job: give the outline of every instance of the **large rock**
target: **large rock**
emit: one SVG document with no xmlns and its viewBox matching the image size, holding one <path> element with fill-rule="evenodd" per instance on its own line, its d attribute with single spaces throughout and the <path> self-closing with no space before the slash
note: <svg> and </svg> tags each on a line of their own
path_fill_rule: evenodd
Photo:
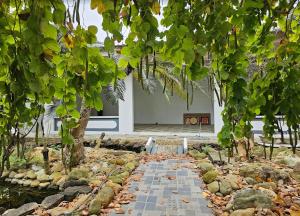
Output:
<svg viewBox="0 0 300 216">
<path fill-rule="evenodd" d="M 289 151 L 283 151 L 278 154 L 275 159 L 275 162 L 280 164 L 284 164 L 291 168 L 293 168 L 297 165 L 296 164 L 300 162 L 300 157 L 296 155 L 293 155 L 291 151 L 292 150 L 287 150 Z"/>
<path fill-rule="evenodd" d="M 259 187 L 267 189 L 276 190 L 277 186 L 274 182 L 264 182 L 256 184 L 256 187 Z"/>
<path fill-rule="evenodd" d="M 43 189 L 47 188 L 50 184 L 50 182 L 43 182 L 41 183 L 40 183 L 38 187 L 40 188 L 38 189 Z"/>
<path fill-rule="evenodd" d="M 219 186 L 219 182 L 217 181 L 213 181 L 213 182 L 207 185 L 208 189 L 211 193 L 215 193 L 218 192 L 220 187 Z"/>
<path fill-rule="evenodd" d="M 50 176 L 45 174 L 40 174 L 42 175 L 37 175 L 37 180 L 41 182 L 47 182 L 51 180 L 51 177 Z"/>
<path fill-rule="evenodd" d="M 33 180 L 34 178 L 35 180 L 37 176 L 33 170 L 29 170 L 26 175 L 25 178 Z"/>
<path fill-rule="evenodd" d="M 125 166 L 125 170 L 129 171 L 130 172 L 131 172 L 135 169 L 136 165 L 135 163 L 131 162 L 127 163 Z"/>
<path fill-rule="evenodd" d="M 107 207 L 112 200 L 113 200 L 114 196 L 114 192 L 112 188 L 108 187 L 105 187 L 100 190 L 95 198 L 95 199 L 92 200 L 89 207 L 89 214 L 99 214 L 101 210 L 101 208 L 103 208 Z"/>
<path fill-rule="evenodd" d="M 110 176 L 109 179 L 110 180 L 114 183 L 122 185 L 124 180 L 122 176 L 118 175 L 114 175 L 116 176 Z"/>
<path fill-rule="evenodd" d="M 230 181 L 229 181 L 226 179 L 221 179 L 220 182 L 220 193 L 222 193 L 224 195 L 229 195 L 232 191 L 232 187 Z"/>
<path fill-rule="evenodd" d="M 200 160 L 206 158 L 207 156 L 205 153 L 201 152 L 200 152 L 197 150 L 190 150 L 188 153 L 189 155 L 193 157 L 197 160 Z"/>
<path fill-rule="evenodd" d="M 225 177 L 225 178 L 230 184 L 232 188 L 232 189 L 236 190 L 239 189 L 238 180 L 239 182 L 238 177 L 237 175 L 229 174 L 226 176 Z"/>
<path fill-rule="evenodd" d="M 259 164 L 249 164 L 244 166 L 239 169 L 239 174 L 244 177 L 250 177 L 256 180 L 260 175 L 261 169 L 261 165 Z"/>
<path fill-rule="evenodd" d="M 85 179 L 81 179 L 79 180 L 68 180 L 63 183 L 62 188 L 64 189 L 68 187 L 79 186 L 84 186 L 88 185 L 88 181 Z"/>
<path fill-rule="evenodd" d="M 60 204 L 61 200 L 62 202 L 64 198 L 64 195 L 62 194 L 54 194 L 56 195 L 52 195 L 47 197 L 42 201 L 41 206 L 41 207 L 45 209 L 49 209 L 55 207 L 59 204 Z"/>
<path fill-rule="evenodd" d="M 20 207 L 16 209 L 10 210 L 3 214 L 2 216 L 23 216 L 31 214 L 31 213 L 35 211 L 34 210 L 38 208 L 38 204 L 34 202 L 30 203 L 28 203 L 23 205 Z"/>
<path fill-rule="evenodd" d="M 31 185 L 31 180 L 25 180 L 23 184 L 23 186 L 27 187 Z"/>
<path fill-rule="evenodd" d="M 4 170 L 2 174 L 1 178 L 5 178 L 9 177 L 10 172 L 6 170 Z"/>
<path fill-rule="evenodd" d="M 11 178 L 15 178 L 14 177 L 17 173 L 13 171 L 11 173 L 10 171 L 9 178 L 13 179 Z"/>
<path fill-rule="evenodd" d="M 30 186 L 33 187 L 38 187 L 40 183 L 38 180 L 35 180 L 31 182 Z"/>
<path fill-rule="evenodd" d="M 74 199 L 78 194 L 86 194 L 90 193 L 92 189 L 88 186 L 72 186 L 74 187 L 69 187 L 64 190 L 62 194 L 64 195 L 65 200 L 70 201 Z"/>
<path fill-rule="evenodd" d="M 119 184 L 114 183 L 110 181 L 108 182 L 107 182 L 106 186 L 107 186 L 113 189 L 114 193 L 117 194 L 122 190 L 122 186 Z"/>
<path fill-rule="evenodd" d="M 236 209 L 256 208 L 271 208 L 272 206 L 272 201 L 270 197 L 262 191 L 253 189 L 245 189 L 236 193 L 236 194 L 233 199 L 233 208 Z"/>
<path fill-rule="evenodd" d="M 208 162 L 200 162 L 198 163 L 197 164 L 197 169 L 198 167 L 201 171 L 203 175 L 204 174 L 209 171 L 214 169 L 214 165 Z"/>
<path fill-rule="evenodd" d="M 117 165 L 121 165 L 121 166 L 125 165 L 126 161 L 120 158 L 116 159 L 113 159 L 109 161 L 109 163 Z"/>
<path fill-rule="evenodd" d="M 206 184 L 208 184 L 212 182 L 217 178 L 218 174 L 219 173 L 215 170 L 211 170 L 209 171 L 202 176 L 203 180 Z"/>
<path fill-rule="evenodd" d="M 248 208 L 246 209 L 241 209 L 233 211 L 230 215 L 231 216 L 254 216 L 255 212 L 255 209 L 253 208 Z"/>
<path fill-rule="evenodd" d="M 25 177 L 25 173 L 19 173 L 15 175 L 14 178 L 17 179 L 21 179 Z"/>
<path fill-rule="evenodd" d="M 90 175 L 89 176 L 90 170 L 86 168 L 74 168 L 69 174 L 68 176 L 70 180 L 78 180 L 83 178 L 87 179 Z"/>
</svg>

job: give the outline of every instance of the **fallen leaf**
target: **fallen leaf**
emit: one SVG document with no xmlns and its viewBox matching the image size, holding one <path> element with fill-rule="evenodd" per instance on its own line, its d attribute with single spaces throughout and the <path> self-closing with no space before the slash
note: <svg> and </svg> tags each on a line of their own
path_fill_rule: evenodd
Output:
<svg viewBox="0 0 300 216">
<path fill-rule="evenodd" d="M 116 208 L 115 211 L 116 214 L 125 214 L 125 210 L 121 208 Z"/>
<path fill-rule="evenodd" d="M 176 178 L 176 176 L 168 176 L 166 177 L 170 180 L 175 180 Z"/>
<path fill-rule="evenodd" d="M 186 203 L 189 203 L 190 202 L 189 199 L 185 198 L 183 198 L 182 201 Z"/>
</svg>

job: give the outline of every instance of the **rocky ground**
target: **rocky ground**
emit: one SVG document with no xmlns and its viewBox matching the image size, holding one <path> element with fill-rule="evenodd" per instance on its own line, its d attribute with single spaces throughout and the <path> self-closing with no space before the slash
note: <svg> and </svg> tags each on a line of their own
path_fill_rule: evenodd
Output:
<svg viewBox="0 0 300 216">
<path fill-rule="evenodd" d="M 263 158 L 263 148 L 256 146 L 253 150 L 253 160 L 249 162 L 238 157 L 231 159 L 231 163 L 218 163 L 219 165 L 214 164 L 208 159 L 209 151 L 218 156 L 218 153 L 212 148 L 206 148 L 204 151 L 192 150 L 188 153 L 197 160 L 196 164 L 204 182 L 206 184 L 204 194 L 211 202 L 211 206 L 215 214 L 225 216 L 229 215 L 232 216 L 272 215 L 277 216 L 285 215 L 300 216 L 300 156 L 292 154 L 291 150 L 282 148 L 274 150 L 274 156 L 271 161 Z"/>
<path fill-rule="evenodd" d="M 10 216 L 26 215 L 32 213 L 38 215 L 50 215 L 55 216 L 63 213 L 82 212 L 87 215 L 95 214 L 99 214 L 101 209 L 107 206 L 113 199 L 115 195 L 119 193 L 123 184 L 130 175 L 130 173 L 139 165 L 139 155 L 133 152 L 125 151 L 118 151 L 99 148 L 85 147 L 86 157 L 84 162 L 70 172 L 66 172 L 61 162 L 59 152 L 54 149 L 50 148 L 50 170 L 47 172 L 42 165 L 42 156 L 41 152 L 42 148 L 36 146 L 29 155 L 31 167 L 27 169 L 16 169 L 9 171 L 5 171 L 2 177 L 8 182 L 30 187 L 34 189 L 45 190 L 49 188 L 58 190 L 58 193 L 45 198 L 40 204 L 36 203 L 28 203 L 16 209 L 7 210 L 3 215 Z"/>
</svg>

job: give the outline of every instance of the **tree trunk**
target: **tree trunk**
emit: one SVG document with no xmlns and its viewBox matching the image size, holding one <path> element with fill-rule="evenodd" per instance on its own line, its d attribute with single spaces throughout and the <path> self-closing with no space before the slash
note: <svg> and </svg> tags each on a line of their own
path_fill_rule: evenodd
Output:
<svg viewBox="0 0 300 216">
<path fill-rule="evenodd" d="M 73 129 L 71 132 L 71 134 L 73 137 L 75 142 L 74 143 L 71 147 L 70 152 L 70 162 L 69 166 L 72 167 L 76 166 L 77 165 L 85 158 L 84 151 L 83 139 L 85 134 L 85 130 L 87 126 L 88 123 L 91 110 L 85 106 L 85 100 L 83 99 L 80 112 L 80 117 L 78 127 Z"/>
</svg>

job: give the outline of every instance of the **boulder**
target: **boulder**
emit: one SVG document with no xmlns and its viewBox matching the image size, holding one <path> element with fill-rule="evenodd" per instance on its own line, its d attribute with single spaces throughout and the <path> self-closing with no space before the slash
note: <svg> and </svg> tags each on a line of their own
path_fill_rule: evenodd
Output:
<svg viewBox="0 0 300 216">
<path fill-rule="evenodd" d="M 62 188 L 64 188 L 64 189 L 68 187 L 77 186 L 86 186 L 88 185 L 88 181 L 85 179 L 82 179 L 78 180 L 68 180 L 63 183 Z"/>
<path fill-rule="evenodd" d="M 113 159 L 108 162 L 110 163 L 123 166 L 124 164 L 125 166 L 126 161 L 122 159 Z"/>
<path fill-rule="evenodd" d="M 123 184 L 123 180 L 122 176 L 118 175 L 114 175 L 116 176 L 110 176 L 109 179 L 110 180 L 114 183 L 122 185 Z"/>
<path fill-rule="evenodd" d="M 27 187 L 31 185 L 31 180 L 25 180 L 23 184 L 23 186 Z"/>
<path fill-rule="evenodd" d="M 256 184 L 256 187 L 259 187 L 267 189 L 276 190 L 277 186 L 274 182 L 264 182 Z"/>
<path fill-rule="evenodd" d="M 229 174 L 226 176 L 225 177 L 225 178 L 230 184 L 232 188 L 232 189 L 236 190 L 239 189 L 238 183 L 239 179 L 238 181 L 238 177 L 237 175 Z"/>
<path fill-rule="evenodd" d="M 233 211 L 230 215 L 231 216 L 254 216 L 255 214 L 255 209 L 253 208 L 248 208 L 246 209 L 241 209 Z"/>
<path fill-rule="evenodd" d="M 266 194 L 260 190 L 250 189 L 245 189 L 236 193 L 233 199 L 233 208 L 236 209 L 258 208 L 271 208 L 272 206 L 272 201 L 270 197 Z"/>
<path fill-rule="evenodd" d="M 256 180 L 260 175 L 261 169 L 261 165 L 259 164 L 249 164 L 249 165 L 241 167 L 239 170 L 239 174 L 244 177 L 250 177 Z"/>
<path fill-rule="evenodd" d="M 33 179 L 31 180 L 36 179 L 37 176 L 33 170 L 29 170 L 26 174 L 25 178 L 29 179 Z"/>
<path fill-rule="evenodd" d="M 14 177 L 17 173 L 13 171 L 11 171 L 9 175 L 9 178 L 12 178 L 10 179 L 14 178 Z"/>
<path fill-rule="evenodd" d="M 74 199 L 78 194 L 86 194 L 90 193 L 92 189 L 88 186 L 72 186 L 74 187 L 69 187 L 65 189 L 62 193 L 64 195 L 64 199 L 67 201 L 70 201 Z"/>
<path fill-rule="evenodd" d="M 258 189 L 268 196 L 273 200 L 277 198 L 277 195 L 273 190 L 267 189 L 261 187 L 259 188 Z"/>
<path fill-rule="evenodd" d="M 68 176 L 69 180 L 78 180 L 83 178 L 88 179 L 90 171 L 89 169 L 85 168 L 74 168 L 69 174 Z"/>
<path fill-rule="evenodd" d="M 31 168 L 34 172 L 37 172 L 43 169 L 42 166 L 40 166 L 33 164 Z"/>
<path fill-rule="evenodd" d="M 9 176 L 10 172 L 6 170 L 4 170 L 1 177 L 4 178 L 10 177 Z"/>
<path fill-rule="evenodd" d="M 3 216 L 24 216 L 30 214 L 35 211 L 35 209 L 39 208 L 38 207 L 38 204 L 34 202 L 29 203 L 25 204 L 20 207 L 16 209 L 11 210 L 4 213 Z"/>
<path fill-rule="evenodd" d="M 21 179 L 25 177 L 25 173 L 19 173 L 15 175 L 14 178 L 17 179 Z"/>
<path fill-rule="evenodd" d="M 49 209 L 55 207 L 60 204 L 61 200 L 62 202 L 64 198 L 64 195 L 62 194 L 54 194 L 56 195 L 52 195 L 47 197 L 42 201 L 41 206 L 41 207 L 45 209 Z"/>
<path fill-rule="evenodd" d="M 112 200 L 113 200 L 114 196 L 114 192 L 112 188 L 106 186 L 100 190 L 97 195 L 91 202 L 89 208 L 89 214 L 99 214 L 101 210 L 101 208 L 103 208 L 107 207 Z"/>
<path fill-rule="evenodd" d="M 293 155 L 290 150 L 289 152 L 285 153 L 287 152 L 281 152 L 276 156 L 275 161 L 275 162 L 280 164 L 284 164 L 291 168 L 293 168 L 297 165 L 296 164 L 300 162 L 300 157 L 296 155 Z"/>
<path fill-rule="evenodd" d="M 40 183 L 38 187 L 40 188 L 38 189 L 43 189 L 48 187 L 50 184 L 50 182 L 43 182 L 41 183 Z"/>
<path fill-rule="evenodd" d="M 131 162 L 127 163 L 125 166 L 125 170 L 131 172 L 135 169 L 136 165 L 135 167 L 135 163 Z"/>
<path fill-rule="evenodd" d="M 221 193 L 226 196 L 227 195 L 229 195 L 232 191 L 232 187 L 230 181 L 227 180 L 227 179 L 224 179 L 220 180 L 219 186 L 220 188 L 220 193 Z"/>
<path fill-rule="evenodd" d="M 31 182 L 30 186 L 33 187 L 38 187 L 40 183 L 38 180 L 35 180 Z"/>
<path fill-rule="evenodd" d="M 207 186 L 208 190 L 212 193 L 215 193 L 219 191 L 220 187 L 219 186 L 219 182 L 217 181 L 213 181 L 213 182 L 208 184 Z"/>
<path fill-rule="evenodd" d="M 40 174 L 42 175 L 37 175 L 37 180 L 41 182 L 47 182 L 51 180 L 51 177 L 50 176 L 45 174 Z"/>
<path fill-rule="evenodd" d="M 18 179 L 12 179 L 11 182 L 11 184 L 18 184 Z"/>
<path fill-rule="evenodd" d="M 107 182 L 106 186 L 107 186 L 113 189 L 114 193 L 117 194 L 122 190 L 122 186 L 119 184 L 114 183 L 110 181 L 108 182 Z"/>
<path fill-rule="evenodd" d="M 207 157 L 208 156 L 204 153 L 197 150 L 190 150 L 188 153 L 188 154 L 197 160 L 201 160 Z"/>
<path fill-rule="evenodd" d="M 215 170 L 211 170 L 207 172 L 202 176 L 204 182 L 207 184 L 208 184 L 214 181 L 217 177 L 219 175 L 217 171 Z"/>
<path fill-rule="evenodd" d="M 247 177 L 243 180 L 245 180 L 247 184 L 252 185 L 256 184 L 258 182 L 256 180 L 250 177 Z"/>
<path fill-rule="evenodd" d="M 214 165 L 208 162 L 200 162 L 198 163 L 197 164 L 197 169 L 198 167 L 201 171 L 203 175 L 204 174 L 209 171 L 214 169 Z"/>
</svg>

